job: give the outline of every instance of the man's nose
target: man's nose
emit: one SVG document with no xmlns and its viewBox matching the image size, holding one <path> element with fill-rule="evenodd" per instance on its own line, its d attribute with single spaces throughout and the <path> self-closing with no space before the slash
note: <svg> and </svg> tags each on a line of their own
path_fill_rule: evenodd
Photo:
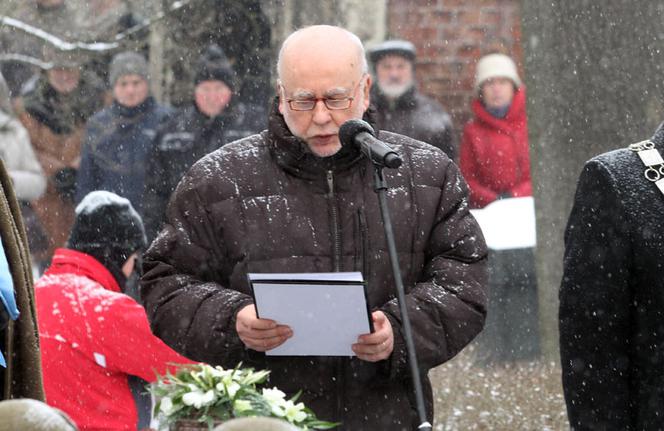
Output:
<svg viewBox="0 0 664 431">
<path fill-rule="evenodd" d="M 318 124 L 322 124 L 326 123 L 330 120 L 331 116 L 329 110 L 326 106 L 323 100 L 317 100 L 315 105 L 313 109 L 313 121 Z"/>
</svg>

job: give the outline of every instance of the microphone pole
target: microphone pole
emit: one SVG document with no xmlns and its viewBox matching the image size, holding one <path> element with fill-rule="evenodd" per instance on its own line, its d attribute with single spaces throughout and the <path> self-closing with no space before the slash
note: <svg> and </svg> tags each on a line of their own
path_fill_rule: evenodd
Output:
<svg viewBox="0 0 664 431">
<path fill-rule="evenodd" d="M 431 431 L 432 427 L 427 420 L 422 387 L 409 316 L 406 304 L 405 291 L 400 270 L 386 194 L 388 188 L 383 173 L 385 167 L 396 169 L 401 165 L 402 161 L 398 154 L 385 143 L 375 138 L 375 132 L 369 123 L 358 119 L 351 119 L 342 124 L 339 130 L 339 137 L 342 145 L 352 145 L 358 147 L 363 154 L 371 161 L 374 167 L 374 190 L 378 196 L 392 270 L 397 292 L 397 300 L 401 316 L 413 386 L 415 392 L 417 412 L 421 423 L 416 429 L 426 431 Z"/>
<path fill-rule="evenodd" d="M 431 431 L 433 426 L 427 421 L 423 392 L 413 338 L 411 325 L 406 304 L 405 292 L 399 265 L 389 210 L 387 203 L 386 193 L 388 189 L 383 173 L 384 166 L 372 160 L 374 167 L 374 190 L 378 196 L 381 211 L 391 264 L 397 292 L 397 298 L 402 320 L 404 336 L 406 344 L 412 380 L 413 382 L 419 419 L 421 423 L 416 429 L 426 431 Z"/>
</svg>

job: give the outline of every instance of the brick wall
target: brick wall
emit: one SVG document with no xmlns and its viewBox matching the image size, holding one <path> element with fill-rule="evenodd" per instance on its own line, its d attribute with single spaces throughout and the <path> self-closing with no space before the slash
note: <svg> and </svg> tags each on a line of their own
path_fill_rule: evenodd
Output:
<svg viewBox="0 0 664 431">
<path fill-rule="evenodd" d="M 470 103 L 475 95 L 473 90 L 476 61 L 486 52 L 499 51 L 513 57 L 517 63 L 521 76 L 523 76 L 519 0 L 388 0 L 388 38 L 401 38 L 409 40 L 416 45 L 418 55 L 416 67 L 416 74 L 419 87 L 422 92 L 437 99 L 453 117 L 456 131 L 459 137 L 464 124 L 472 117 Z"/>
</svg>

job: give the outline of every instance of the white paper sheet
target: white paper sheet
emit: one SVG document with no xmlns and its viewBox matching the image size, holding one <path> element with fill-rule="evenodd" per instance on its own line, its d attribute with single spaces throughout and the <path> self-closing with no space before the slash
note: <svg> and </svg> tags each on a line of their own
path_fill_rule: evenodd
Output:
<svg viewBox="0 0 664 431">
<path fill-rule="evenodd" d="M 482 229 L 488 248 L 496 250 L 513 249 L 534 247 L 536 243 L 536 233 L 534 201 L 532 197 L 523 197 L 498 200 L 481 209 L 471 211 Z"/>
<path fill-rule="evenodd" d="M 293 336 L 282 345 L 265 353 L 274 356 L 355 356 L 350 346 L 355 343 L 359 335 L 370 332 L 369 317 L 361 273 L 312 273 L 310 274 L 249 274 L 253 287 L 259 317 L 272 319 L 282 324 L 288 325 L 293 331 Z M 299 280 L 301 283 L 289 283 L 288 280 Z"/>
</svg>

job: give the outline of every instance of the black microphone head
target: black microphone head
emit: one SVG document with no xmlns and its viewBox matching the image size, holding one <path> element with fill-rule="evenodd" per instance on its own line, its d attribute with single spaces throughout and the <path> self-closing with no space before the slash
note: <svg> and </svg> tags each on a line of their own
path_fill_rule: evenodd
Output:
<svg viewBox="0 0 664 431">
<path fill-rule="evenodd" d="M 338 133 L 340 141 L 342 145 L 353 145 L 353 141 L 356 136 L 360 133 L 365 132 L 375 136 L 375 132 L 371 125 L 365 121 L 358 119 L 352 119 L 354 120 L 349 120 L 342 124 L 340 128 Z"/>
</svg>

